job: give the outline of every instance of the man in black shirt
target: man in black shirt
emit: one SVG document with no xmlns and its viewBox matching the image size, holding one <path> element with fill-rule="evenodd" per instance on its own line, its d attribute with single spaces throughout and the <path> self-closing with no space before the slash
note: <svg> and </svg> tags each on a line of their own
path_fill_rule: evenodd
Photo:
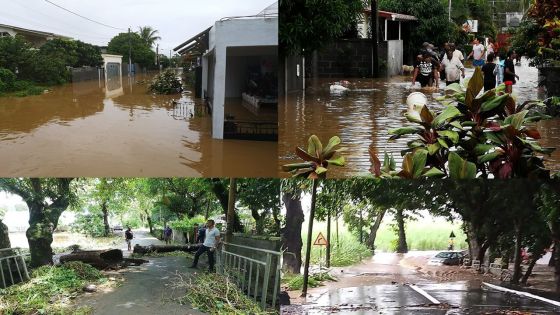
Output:
<svg viewBox="0 0 560 315">
<path fill-rule="evenodd" d="M 495 88 L 496 86 L 496 82 L 497 66 L 494 62 L 494 55 L 493 53 L 489 53 L 487 57 L 487 62 L 483 65 L 481 69 L 484 74 L 484 92 Z"/>
<path fill-rule="evenodd" d="M 513 93 L 512 92 L 512 86 L 516 83 L 516 79 L 519 80 L 519 76 L 515 74 L 515 66 L 514 61 L 516 57 L 517 56 L 515 51 L 514 50 L 510 50 L 507 55 L 507 59 L 505 60 L 504 77 L 504 82 L 506 86 L 505 92 L 509 94 Z"/>
<path fill-rule="evenodd" d="M 415 67 L 412 81 L 412 85 L 414 85 L 416 81 L 420 82 L 421 87 L 432 86 L 435 80 L 436 88 L 440 82 L 437 82 L 438 77 L 436 73 L 439 67 L 437 62 L 433 58 L 429 52 L 424 51 L 422 55 L 417 57 L 417 60 L 414 66 Z"/>
</svg>

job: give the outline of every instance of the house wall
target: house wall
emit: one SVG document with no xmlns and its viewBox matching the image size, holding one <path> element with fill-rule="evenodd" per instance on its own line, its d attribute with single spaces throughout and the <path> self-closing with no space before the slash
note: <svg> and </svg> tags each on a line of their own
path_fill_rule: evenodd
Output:
<svg viewBox="0 0 560 315">
<path fill-rule="evenodd" d="M 272 18 L 244 19 L 237 19 L 221 21 L 217 21 L 209 33 L 209 42 L 210 50 L 215 50 L 214 85 L 212 115 L 212 134 L 214 139 L 223 139 L 224 126 L 224 106 L 226 94 L 226 64 L 227 47 L 273 46 L 278 46 L 278 17 Z"/>
<path fill-rule="evenodd" d="M 372 44 L 370 39 L 340 39 L 329 45 L 319 52 L 318 69 L 318 73 L 319 77 L 330 78 L 340 78 L 363 77 L 371 76 L 372 60 Z M 381 60 L 387 61 L 387 42 L 380 42 L 378 45 L 378 53 L 380 60 L 380 67 L 383 63 Z M 311 62 L 307 62 L 306 66 L 308 73 L 308 77 L 312 76 Z"/>
<path fill-rule="evenodd" d="M 18 32 L 18 31 L 11 28 L 5 27 L 0 26 L 0 33 L 6 32 L 9 33 L 12 37 L 17 35 L 18 34 L 22 36 L 36 48 L 40 47 L 41 46 L 49 40 L 53 39 L 51 36 L 47 37 L 25 32 Z"/>
</svg>

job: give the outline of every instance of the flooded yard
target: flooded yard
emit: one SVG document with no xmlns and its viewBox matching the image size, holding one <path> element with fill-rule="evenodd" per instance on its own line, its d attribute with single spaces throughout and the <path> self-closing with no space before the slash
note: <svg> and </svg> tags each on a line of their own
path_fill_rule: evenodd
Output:
<svg viewBox="0 0 560 315">
<path fill-rule="evenodd" d="M 350 79 L 351 91 L 344 95 L 329 95 L 329 84 L 337 79 L 320 80 L 320 91 L 313 93 L 292 93 L 279 102 L 279 158 L 278 171 L 284 176 L 281 170 L 281 165 L 297 161 L 294 151 L 296 146 L 306 146 L 308 137 L 315 133 L 324 143 L 332 136 L 337 135 L 341 137 L 347 163 L 345 167 L 333 167 L 331 177 L 344 177 L 369 173 L 369 169 L 371 164 L 368 151 L 370 147 L 380 156 L 385 152 L 392 153 L 400 168 L 400 151 L 406 148 L 406 143 L 411 138 L 404 137 L 394 142 L 389 142 L 388 130 L 407 123 L 404 115 L 406 108 L 406 98 L 411 92 L 418 91 L 420 87 L 411 88 L 411 76 L 398 76 L 390 78 L 370 79 Z M 522 65 L 515 68 L 521 79 L 514 87 L 514 94 L 520 102 L 542 98 L 537 88 L 538 70 L 528 66 L 528 60 L 523 60 Z M 545 146 L 560 148 L 560 117 L 537 124 L 543 138 L 539 141 Z M 442 106 L 433 99 L 444 92 L 445 83 L 442 83 L 438 92 L 419 90 L 427 95 L 430 109 Z M 551 157 L 546 157 L 546 164 L 556 171 L 560 170 L 560 150 L 556 150 Z M 472 76 L 473 68 L 466 68 L 466 78 Z"/>
<path fill-rule="evenodd" d="M 257 177 L 273 176 L 277 174 L 277 142 L 233 140 L 216 140 L 211 137 L 211 117 L 205 113 L 203 101 L 194 98 L 192 91 L 185 91 L 182 95 L 158 96 L 148 94 L 146 84 L 151 75 L 138 75 L 132 78 L 122 77 L 122 84 L 109 82 L 106 86 L 98 80 L 62 85 L 43 95 L 20 98 L 0 97 L 0 176 L 31 176 L 82 177 L 154 176 Z M 240 100 L 226 103 L 226 114 L 230 108 L 237 116 L 253 115 L 240 107 Z M 276 119 L 269 112 L 265 119 Z"/>
</svg>

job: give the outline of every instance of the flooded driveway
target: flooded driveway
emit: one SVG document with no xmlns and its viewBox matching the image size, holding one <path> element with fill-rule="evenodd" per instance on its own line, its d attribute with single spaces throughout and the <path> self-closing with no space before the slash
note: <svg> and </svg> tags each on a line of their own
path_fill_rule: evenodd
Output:
<svg viewBox="0 0 560 315">
<path fill-rule="evenodd" d="M 406 142 L 411 139 L 404 137 L 395 142 L 388 142 L 388 130 L 408 123 L 403 115 L 406 109 L 406 98 L 412 91 L 418 91 L 419 87 L 411 89 L 411 76 L 397 76 L 392 78 L 372 79 L 351 79 L 352 92 L 341 96 L 330 95 L 328 91 L 329 82 L 337 81 L 336 79 L 322 80 L 320 92 L 314 93 L 291 93 L 279 105 L 279 162 L 278 169 L 282 175 L 281 165 L 297 161 L 294 151 L 295 146 L 306 146 L 309 135 L 316 134 L 324 143 L 332 136 L 337 135 L 341 137 L 343 146 L 347 148 L 345 155 L 348 163 L 344 168 L 333 167 L 331 175 L 336 177 L 356 175 L 368 173 L 371 165 L 368 150 L 370 146 L 379 156 L 386 152 L 392 153 L 396 158 L 400 157 L 400 151 L 406 148 Z M 538 70 L 528 66 L 528 60 L 523 60 L 522 65 L 515 68 L 520 77 L 520 82 L 514 86 L 514 93 L 518 98 L 518 102 L 535 99 L 543 96 L 539 94 L 537 87 Z M 560 147 L 560 118 L 541 122 L 538 126 L 543 138 L 540 142 L 545 146 Z M 547 165 L 556 171 L 560 170 L 560 151 L 556 150 L 551 157 L 547 157 Z M 428 97 L 431 109 L 440 105 L 433 100 L 438 93 L 423 91 Z M 472 76 L 473 68 L 465 70 L 467 77 Z M 439 93 L 443 92 L 446 83 L 442 83 Z M 398 162 L 400 168 L 400 158 Z"/>
<path fill-rule="evenodd" d="M 21 98 L 0 97 L 0 177 L 17 176 L 97 177 L 146 176 L 264 177 L 277 175 L 277 143 L 264 141 L 216 140 L 211 138 L 211 117 L 204 113 L 204 105 L 189 91 L 171 96 L 155 96 L 147 93 L 146 83 L 151 77 L 138 75 L 134 78 L 123 78 L 122 85 L 104 87 L 104 82 L 92 81 L 69 84 L 55 88 L 46 94 Z"/>
<path fill-rule="evenodd" d="M 308 298 L 305 305 L 283 306 L 280 314 L 350 314 L 355 315 L 370 314 L 507 314 L 506 311 L 518 311 L 511 314 L 548 314 L 557 313 L 560 309 L 547 303 L 491 289 L 478 283 L 461 281 L 459 282 L 435 283 L 426 283 L 415 285 L 403 284 L 381 285 L 341 288 L 327 291 L 320 295 Z M 435 305 L 428 297 L 440 303 Z"/>
</svg>

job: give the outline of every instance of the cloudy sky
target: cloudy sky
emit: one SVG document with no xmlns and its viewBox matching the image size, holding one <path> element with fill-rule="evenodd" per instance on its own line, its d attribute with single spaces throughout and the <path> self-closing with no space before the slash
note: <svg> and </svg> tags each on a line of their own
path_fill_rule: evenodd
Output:
<svg viewBox="0 0 560 315">
<path fill-rule="evenodd" d="M 197 34 L 213 24 L 222 17 L 234 16 L 255 15 L 274 2 L 274 0 L 207 0 L 203 1 L 187 0 L 87 0 L 51 0 L 49 1 L 98 22 L 124 30 L 130 27 L 136 32 L 139 26 L 151 26 L 159 31 L 161 52 L 167 52 L 187 39 Z M 0 24 L 5 24 L 60 34 L 97 45 L 106 45 L 111 38 L 122 31 L 97 24 L 69 13 L 43 0 L 3 0 L 0 12 Z"/>
</svg>

